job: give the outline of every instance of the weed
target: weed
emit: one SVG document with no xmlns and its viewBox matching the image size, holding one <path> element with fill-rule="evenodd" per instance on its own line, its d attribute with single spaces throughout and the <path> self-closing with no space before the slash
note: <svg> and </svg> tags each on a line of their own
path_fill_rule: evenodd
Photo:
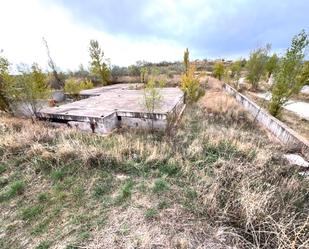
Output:
<svg viewBox="0 0 309 249">
<path fill-rule="evenodd" d="M 21 213 L 22 218 L 23 220 L 27 220 L 28 221 L 33 219 L 43 212 L 43 206 L 41 205 L 35 205 L 35 206 L 24 208 Z"/>
<path fill-rule="evenodd" d="M 15 181 L 9 185 L 7 193 L 5 193 L 3 197 L 6 199 L 9 199 L 15 197 L 15 196 L 23 194 L 25 187 L 25 183 L 23 181 L 19 180 L 18 180 L 16 181 Z"/>
<path fill-rule="evenodd" d="M 49 222 L 45 221 L 41 223 L 40 223 L 33 228 L 31 232 L 31 234 L 36 236 L 41 234 L 45 232 L 45 230 L 46 232 L 48 227 L 48 223 Z"/>
<path fill-rule="evenodd" d="M 53 170 L 51 173 L 51 177 L 54 182 L 60 181 L 63 180 L 63 179 L 65 175 L 65 173 L 63 169 L 55 169 L 57 170 Z"/>
<path fill-rule="evenodd" d="M 164 164 L 160 165 L 159 169 L 161 173 L 162 174 L 170 176 L 173 176 L 177 174 L 180 170 L 179 166 L 175 164 L 167 163 L 168 164 Z"/>
<path fill-rule="evenodd" d="M 169 203 L 165 200 L 163 200 L 159 202 L 157 206 L 157 208 L 161 210 L 164 209 L 168 208 L 169 207 Z"/>
<path fill-rule="evenodd" d="M 50 248 L 51 244 L 51 242 L 47 240 L 43 241 L 42 241 L 34 248 L 37 249 L 46 249 Z"/>
<path fill-rule="evenodd" d="M 116 203 L 117 201 L 117 203 L 121 203 L 126 200 L 130 198 L 132 194 L 133 184 L 133 183 L 132 179 L 128 179 L 122 186 L 120 190 L 120 192 L 118 196 L 117 197 Z"/>
<path fill-rule="evenodd" d="M 0 163 L 0 174 L 4 173 L 6 170 L 6 166 L 5 165 Z"/>
<path fill-rule="evenodd" d="M 101 180 L 101 182 L 94 186 L 93 193 L 94 197 L 99 198 L 111 192 L 112 190 L 112 178 L 109 178 Z"/>
<path fill-rule="evenodd" d="M 156 209 L 152 208 L 148 208 L 145 212 L 144 214 L 146 219 L 153 219 L 157 217 L 158 215 L 158 211 Z"/>
<path fill-rule="evenodd" d="M 153 192 L 156 193 L 160 193 L 168 190 L 169 189 L 169 185 L 167 181 L 165 179 L 159 178 L 161 179 L 157 179 L 154 183 Z"/>
<path fill-rule="evenodd" d="M 41 193 L 40 193 L 37 198 L 39 202 L 44 203 L 45 201 L 46 203 L 49 198 L 49 194 L 45 192 Z"/>
<path fill-rule="evenodd" d="M 85 190 L 83 186 L 79 185 L 78 185 L 74 187 L 72 191 L 72 193 L 73 197 L 77 200 L 81 200 L 83 197 L 85 193 Z"/>
</svg>

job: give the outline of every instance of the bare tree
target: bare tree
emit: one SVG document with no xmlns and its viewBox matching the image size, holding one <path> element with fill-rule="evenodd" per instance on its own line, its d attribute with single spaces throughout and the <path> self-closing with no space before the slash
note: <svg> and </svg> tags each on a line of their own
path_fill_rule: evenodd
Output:
<svg viewBox="0 0 309 249">
<path fill-rule="evenodd" d="M 59 74 L 58 74 L 56 65 L 51 56 L 50 53 L 49 47 L 46 39 L 43 36 L 43 42 L 46 48 L 48 59 L 48 66 L 51 68 L 52 72 L 53 75 L 57 83 L 57 88 L 62 88 L 64 85 L 64 83 L 59 76 Z"/>
</svg>

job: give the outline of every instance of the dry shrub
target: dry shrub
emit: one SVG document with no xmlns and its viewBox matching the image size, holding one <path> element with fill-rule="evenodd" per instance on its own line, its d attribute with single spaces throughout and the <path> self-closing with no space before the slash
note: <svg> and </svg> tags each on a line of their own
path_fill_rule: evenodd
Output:
<svg viewBox="0 0 309 249">
<path fill-rule="evenodd" d="M 202 100 L 203 105 L 207 114 L 208 118 L 217 122 L 219 121 L 224 122 L 227 124 L 245 124 L 249 122 L 248 113 L 242 108 L 237 103 L 233 98 L 221 92 L 208 92 Z"/>
</svg>

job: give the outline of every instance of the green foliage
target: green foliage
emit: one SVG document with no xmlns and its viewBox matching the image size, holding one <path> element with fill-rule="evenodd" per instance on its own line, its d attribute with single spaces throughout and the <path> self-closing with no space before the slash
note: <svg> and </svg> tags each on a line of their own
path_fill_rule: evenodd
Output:
<svg viewBox="0 0 309 249">
<path fill-rule="evenodd" d="M 63 180 L 63 179 L 65 175 L 65 173 L 63 169 L 56 169 L 51 172 L 51 176 L 52 180 L 56 182 L 56 181 L 60 181 Z"/>
<path fill-rule="evenodd" d="M 152 208 L 148 208 L 145 212 L 145 218 L 148 219 L 154 219 L 157 215 L 158 217 L 158 211 L 156 209 Z"/>
<path fill-rule="evenodd" d="M 275 116 L 279 115 L 282 107 L 290 98 L 293 94 L 297 94 L 306 83 L 309 79 L 308 78 L 308 64 L 304 63 L 305 54 L 305 50 L 309 43 L 308 34 L 305 33 L 305 31 L 302 31 L 292 39 L 292 43 L 290 48 L 288 48 L 285 54 L 279 62 L 278 69 L 275 74 L 274 80 L 274 84 L 272 90 L 272 97 L 268 107 L 270 113 Z"/>
<path fill-rule="evenodd" d="M 141 82 L 144 83 L 147 81 L 148 69 L 146 67 L 142 67 L 140 70 L 141 78 Z"/>
<path fill-rule="evenodd" d="M 271 57 L 268 58 L 267 63 L 266 61 L 265 69 L 267 73 L 267 78 L 269 79 L 271 75 L 272 74 L 274 73 L 278 65 L 279 60 L 278 56 L 274 53 Z"/>
<path fill-rule="evenodd" d="M 181 88 L 184 92 L 186 97 L 186 101 L 189 103 L 192 103 L 198 101 L 205 93 L 204 89 L 201 86 L 199 79 L 194 75 L 195 69 L 196 68 L 192 65 L 190 65 L 188 70 L 187 74 L 183 74 L 181 78 Z"/>
<path fill-rule="evenodd" d="M 14 182 L 9 186 L 8 194 L 7 192 L 7 197 L 10 198 L 14 197 L 18 195 L 20 195 L 24 192 L 25 186 L 24 182 L 20 180 L 18 180 Z"/>
<path fill-rule="evenodd" d="M 37 249 L 46 249 L 50 248 L 51 244 L 51 242 L 46 240 L 47 241 L 42 241 L 34 248 Z"/>
<path fill-rule="evenodd" d="M 65 82 L 65 84 L 64 88 L 65 92 L 71 95 L 76 99 L 78 99 L 79 95 L 79 92 L 86 89 L 92 89 L 94 86 L 91 80 L 86 79 L 85 81 L 80 82 L 75 79 L 76 78 L 70 77 L 72 78 L 68 78 Z"/>
<path fill-rule="evenodd" d="M 221 80 L 224 74 L 225 70 L 223 62 L 216 62 L 213 69 L 213 73 L 214 77 L 219 78 L 217 79 Z"/>
<path fill-rule="evenodd" d="M 89 51 L 91 60 L 90 65 L 90 69 L 91 73 L 100 78 L 102 84 L 105 85 L 108 83 L 110 75 L 110 71 L 108 67 L 104 58 L 104 53 L 99 44 L 97 40 L 91 40 L 90 42 Z"/>
<path fill-rule="evenodd" d="M 42 192 L 44 193 L 40 193 L 37 198 L 39 202 L 43 203 L 48 201 L 49 197 L 48 193 Z"/>
<path fill-rule="evenodd" d="M 154 183 L 153 192 L 156 193 L 160 193 L 168 190 L 169 189 L 169 185 L 165 179 L 161 178 L 159 179 L 157 179 Z"/>
<path fill-rule="evenodd" d="M 4 164 L 0 163 L 0 174 L 4 173 L 6 170 L 6 166 Z"/>
<path fill-rule="evenodd" d="M 149 114 L 150 112 L 151 116 L 156 111 L 160 109 L 162 98 L 162 96 L 160 92 L 160 86 L 161 85 L 157 86 L 155 81 L 152 77 L 151 79 L 149 79 L 144 89 L 144 104 Z M 153 117 L 151 118 L 152 124 L 152 129 L 154 128 L 153 125 Z"/>
<path fill-rule="evenodd" d="M 43 206 L 41 205 L 37 205 L 29 207 L 23 209 L 21 213 L 22 218 L 23 220 L 27 220 L 28 221 L 33 219 L 43 212 Z"/>
<path fill-rule="evenodd" d="M 236 89 L 239 89 L 239 80 L 241 75 L 242 67 L 242 62 L 241 60 L 237 60 L 232 63 L 229 68 L 226 68 L 224 75 L 224 80 L 228 83 L 232 84 Z"/>
<path fill-rule="evenodd" d="M 9 89 L 12 78 L 9 74 L 9 61 L 4 57 L 0 55 L 0 110 L 2 111 L 6 111 L 6 112 L 10 111 L 9 98 Z"/>
<path fill-rule="evenodd" d="M 261 78 L 265 72 L 266 65 L 268 58 L 268 54 L 271 47 L 268 43 L 265 48 L 259 48 L 251 52 L 250 55 L 249 59 L 246 65 L 248 73 L 247 76 L 247 80 L 250 82 L 252 90 L 254 90 L 254 91 L 258 89 L 259 82 Z"/>
<path fill-rule="evenodd" d="M 189 52 L 188 48 L 187 48 L 184 53 L 184 63 L 183 61 L 185 69 L 185 74 L 188 76 L 190 64 L 189 59 Z"/>
<path fill-rule="evenodd" d="M 27 104 L 28 111 L 34 115 L 36 115 L 39 110 L 41 106 L 38 101 L 46 99 L 51 95 L 51 90 L 46 80 L 46 76 L 35 62 L 33 64 L 29 69 L 27 65 L 22 65 L 18 68 L 21 74 L 14 82 L 13 85 L 13 89 L 11 90 L 11 94 L 13 97 L 13 101 L 20 101 Z"/>
<path fill-rule="evenodd" d="M 120 194 L 117 197 L 116 203 L 117 201 L 117 203 L 121 203 L 130 198 L 131 198 L 133 186 L 134 185 L 132 179 L 128 179 L 123 185 L 120 190 Z"/>
</svg>

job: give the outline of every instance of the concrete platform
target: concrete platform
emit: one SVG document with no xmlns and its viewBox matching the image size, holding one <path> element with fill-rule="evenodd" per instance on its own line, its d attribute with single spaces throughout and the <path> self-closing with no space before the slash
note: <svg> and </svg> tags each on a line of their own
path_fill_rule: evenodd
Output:
<svg viewBox="0 0 309 249">
<path fill-rule="evenodd" d="M 42 109 L 39 114 L 40 118 L 58 122 L 70 122 L 82 129 L 88 129 L 95 124 L 97 131 L 103 133 L 108 132 L 113 129 L 120 126 L 148 128 L 150 124 L 159 129 L 167 126 L 169 116 L 178 114 L 184 105 L 184 93 L 178 88 L 164 88 L 159 90 L 162 97 L 160 103 L 154 111 L 154 113 L 149 113 L 145 107 L 144 90 L 129 90 L 142 87 L 136 84 L 118 84 L 115 85 L 87 90 L 80 92 L 84 99 L 57 107 L 50 107 Z"/>
<path fill-rule="evenodd" d="M 123 90 L 138 90 L 142 89 L 144 84 L 140 83 L 130 84 L 125 83 L 123 84 L 115 84 L 102 87 L 95 88 L 86 90 L 82 90 L 80 93 L 80 95 L 82 98 L 86 98 L 94 96 L 98 96 L 108 91 Z"/>
</svg>

